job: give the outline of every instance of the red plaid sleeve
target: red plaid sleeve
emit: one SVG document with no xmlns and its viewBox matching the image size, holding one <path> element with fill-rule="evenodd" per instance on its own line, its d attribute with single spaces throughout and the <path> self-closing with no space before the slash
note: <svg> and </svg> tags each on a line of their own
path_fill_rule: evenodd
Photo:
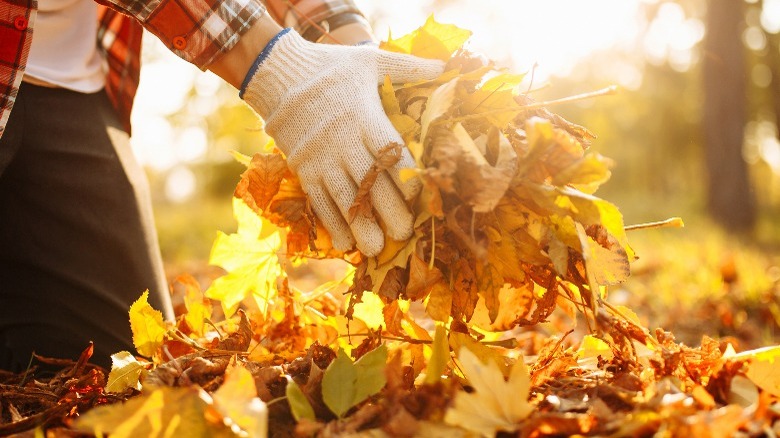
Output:
<svg viewBox="0 0 780 438">
<path fill-rule="evenodd" d="M 217 57 L 231 49 L 238 41 L 243 33 L 261 16 L 265 13 L 265 6 L 258 0 L 102 0 L 119 10 L 135 18 L 148 30 L 155 35 L 177 55 L 203 69 L 213 62 Z"/>
<path fill-rule="evenodd" d="M 357 23 L 370 27 L 367 21 L 362 13 L 352 0 L 265 0 L 268 11 L 282 26 L 293 28 L 306 38 L 316 42 L 322 35 L 324 31 L 331 31 L 346 24 Z"/>
<path fill-rule="evenodd" d="M 33 8 L 35 0 L 0 1 L 0 136 L 2 136 L 19 89 L 24 72 L 32 38 L 32 27 L 35 17 L 35 12 Z"/>
<path fill-rule="evenodd" d="M 143 29 L 137 22 L 122 14 L 103 5 L 98 5 L 98 17 L 99 23 L 97 39 L 99 48 L 102 52 L 107 63 L 108 69 L 106 76 L 106 91 L 109 97 L 117 111 L 126 131 L 130 134 L 130 118 L 134 97 L 138 87 L 140 72 L 140 55 Z"/>
</svg>

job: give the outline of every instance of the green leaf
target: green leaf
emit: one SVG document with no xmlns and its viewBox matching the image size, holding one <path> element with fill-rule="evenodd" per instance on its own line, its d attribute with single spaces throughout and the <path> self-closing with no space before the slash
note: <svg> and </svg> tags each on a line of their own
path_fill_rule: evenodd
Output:
<svg viewBox="0 0 780 438">
<path fill-rule="evenodd" d="M 388 354 L 387 347 L 381 344 L 380 346 L 364 355 L 354 363 L 357 372 L 356 389 L 352 404 L 354 406 L 371 396 L 382 390 L 386 384 L 386 376 L 385 371 Z"/>
<path fill-rule="evenodd" d="M 339 350 L 336 358 L 325 370 L 322 381 L 322 392 L 323 400 L 330 410 L 340 418 L 344 416 L 349 409 L 380 391 L 386 384 L 385 368 L 388 354 L 386 346 L 380 346 L 366 354 L 354 363 L 343 350 Z"/>
<path fill-rule="evenodd" d="M 303 392 L 295 382 L 290 380 L 286 388 L 286 395 L 293 415 L 296 421 L 300 421 L 302 419 L 306 419 L 315 421 L 316 417 L 313 408 Z"/>
<path fill-rule="evenodd" d="M 323 401 L 330 410 L 340 418 L 352 407 L 356 392 L 357 370 L 351 360 L 344 351 L 340 349 L 335 360 L 327 368 L 324 373 L 322 381 L 322 391 Z"/>
<path fill-rule="evenodd" d="M 121 393 L 130 388 L 140 390 L 141 386 L 139 381 L 140 377 L 145 371 L 144 366 L 130 353 L 126 351 L 122 351 L 111 355 L 112 363 L 112 368 L 108 378 L 108 382 L 105 389 L 108 392 Z"/>
</svg>

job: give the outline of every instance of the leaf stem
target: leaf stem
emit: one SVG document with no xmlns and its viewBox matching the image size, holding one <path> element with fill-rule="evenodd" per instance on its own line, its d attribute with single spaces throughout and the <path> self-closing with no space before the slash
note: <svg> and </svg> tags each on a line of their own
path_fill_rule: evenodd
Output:
<svg viewBox="0 0 780 438">
<path fill-rule="evenodd" d="M 545 107 L 559 104 L 568 103 L 603 96 L 616 94 L 618 90 L 617 86 L 613 85 L 602 89 L 590 92 L 547 101 L 536 102 L 525 105 L 513 107 L 495 109 L 476 114 L 472 114 L 448 119 L 438 119 L 431 124 L 454 123 L 481 118 L 488 115 L 512 112 L 521 112 Z"/>
<path fill-rule="evenodd" d="M 431 240 L 432 244 L 431 253 L 431 257 L 429 263 L 429 270 L 433 270 L 434 268 L 435 254 L 436 242 L 435 223 L 435 219 L 432 215 L 431 220 L 431 232 L 432 238 Z"/>
<path fill-rule="evenodd" d="M 661 228 L 684 228 L 684 223 L 681 217 L 674 217 L 661 221 L 646 223 L 631 225 L 623 227 L 627 231 L 642 230 L 646 229 Z"/>
</svg>

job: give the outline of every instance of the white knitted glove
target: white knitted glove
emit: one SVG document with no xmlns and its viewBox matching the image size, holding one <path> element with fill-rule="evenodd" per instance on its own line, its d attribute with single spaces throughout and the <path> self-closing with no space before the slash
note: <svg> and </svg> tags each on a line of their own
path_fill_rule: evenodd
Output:
<svg viewBox="0 0 780 438">
<path fill-rule="evenodd" d="M 348 211 L 356 196 L 359 185 L 375 160 L 378 151 L 392 142 L 404 143 L 385 114 L 378 93 L 378 86 L 388 74 L 393 81 L 408 82 L 433 79 L 443 71 L 443 62 L 383 51 L 371 46 L 341 46 L 310 43 L 293 31 L 284 30 L 272 40 L 259 56 L 247 75 L 240 96 L 266 121 L 266 132 L 274 138 L 277 146 L 286 154 L 289 166 L 298 176 L 315 212 L 332 236 L 335 248 L 345 250 L 357 246 L 365 255 L 372 256 L 378 254 L 384 246 L 384 236 L 378 223 L 359 214 L 351 223 L 347 223 Z M 405 201 L 419 193 L 420 183 L 415 179 L 403 184 L 399 178 L 399 169 L 412 167 L 416 164 L 405 147 L 401 160 L 395 167 L 381 174 L 371 190 L 372 205 L 386 226 L 388 235 L 395 240 L 404 240 L 412 235 L 414 218 Z"/>
</svg>

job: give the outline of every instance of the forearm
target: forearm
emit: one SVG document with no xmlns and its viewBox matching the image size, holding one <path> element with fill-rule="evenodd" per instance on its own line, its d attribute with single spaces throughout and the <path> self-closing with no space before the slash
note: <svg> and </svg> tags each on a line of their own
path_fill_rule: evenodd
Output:
<svg viewBox="0 0 780 438">
<path fill-rule="evenodd" d="M 240 88 L 248 70 L 259 54 L 272 38 L 283 29 L 267 14 L 263 14 L 242 37 L 234 47 L 206 68 L 236 88 Z"/>
<path fill-rule="evenodd" d="M 259 54 L 268 43 L 283 28 L 268 14 L 264 14 L 241 38 L 234 47 L 206 68 L 211 71 L 236 88 L 240 88 L 248 70 Z M 373 34 L 364 22 L 356 22 L 341 26 L 325 35 L 319 42 L 350 45 L 373 40 Z"/>
</svg>

